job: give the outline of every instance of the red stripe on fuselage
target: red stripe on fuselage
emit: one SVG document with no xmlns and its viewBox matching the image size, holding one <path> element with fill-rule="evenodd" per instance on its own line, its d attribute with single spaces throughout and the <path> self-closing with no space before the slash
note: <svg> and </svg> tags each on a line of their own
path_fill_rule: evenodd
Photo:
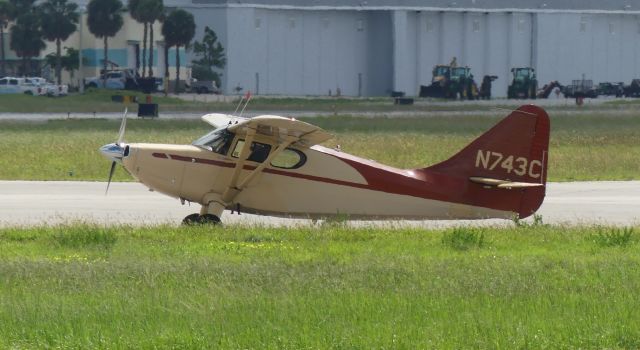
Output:
<svg viewBox="0 0 640 350">
<path fill-rule="evenodd" d="M 366 189 L 370 189 L 368 185 L 346 181 L 322 177 L 285 171 L 276 169 L 267 168 L 263 171 L 267 173 L 298 178 L 304 179 L 312 181 L 323 182 L 346 186 L 361 188 Z M 205 164 L 229 168 L 234 168 L 236 164 L 232 163 L 202 158 L 196 158 L 177 155 L 172 154 L 167 157 L 166 154 L 156 153 L 151 154 L 157 158 L 168 158 L 181 161 L 194 163 Z M 254 170 L 257 166 L 248 165 L 244 165 L 243 170 Z"/>
<path fill-rule="evenodd" d="M 348 154 L 334 151 L 320 146 L 314 146 L 312 150 L 339 159 L 360 173 L 368 183 L 364 184 L 280 170 L 267 167 L 264 172 L 272 174 L 285 176 L 320 182 L 401 195 L 405 195 L 424 199 L 487 207 L 498 210 L 513 211 L 518 202 L 513 195 L 508 195 L 507 191 L 514 190 L 494 189 L 485 189 L 480 185 L 472 183 L 465 178 L 441 174 L 435 172 L 415 171 L 407 171 L 383 165 L 374 164 L 370 161 Z M 193 163 L 205 164 L 229 168 L 234 168 L 236 163 L 202 158 L 187 157 L 173 154 L 169 154 L 169 159 Z M 477 187 L 480 192 L 489 191 L 485 195 L 495 196 L 495 200 L 489 202 L 474 200 L 465 195 L 469 186 Z M 254 170 L 256 166 L 244 165 L 243 170 Z M 154 153 L 153 157 L 166 159 L 162 154 Z"/>
</svg>

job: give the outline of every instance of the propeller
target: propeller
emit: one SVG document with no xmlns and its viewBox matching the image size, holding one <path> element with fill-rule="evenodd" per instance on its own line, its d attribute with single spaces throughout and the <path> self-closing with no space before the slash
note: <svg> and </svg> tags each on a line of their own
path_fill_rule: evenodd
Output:
<svg viewBox="0 0 640 350">
<path fill-rule="evenodd" d="M 104 156 L 112 161 L 109 173 L 107 187 L 106 186 L 105 196 L 107 193 L 116 167 L 116 163 L 122 161 L 124 154 L 125 148 L 122 146 L 126 127 L 127 115 L 129 109 L 125 108 L 119 131 L 118 138 L 116 143 L 108 144 L 101 147 L 100 150 Z"/>
</svg>

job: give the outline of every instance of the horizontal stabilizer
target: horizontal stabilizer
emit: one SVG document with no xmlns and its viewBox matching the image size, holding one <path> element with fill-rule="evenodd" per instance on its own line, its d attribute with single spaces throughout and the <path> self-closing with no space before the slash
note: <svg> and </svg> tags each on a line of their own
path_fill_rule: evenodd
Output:
<svg viewBox="0 0 640 350">
<path fill-rule="evenodd" d="M 470 181 L 480 184 L 485 185 L 491 186 L 499 188 L 512 189 L 527 188 L 534 187 L 538 187 L 545 186 L 541 183 L 519 182 L 515 182 L 507 180 L 503 180 L 499 179 L 482 177 L 469 177 Z"/>
</svg>

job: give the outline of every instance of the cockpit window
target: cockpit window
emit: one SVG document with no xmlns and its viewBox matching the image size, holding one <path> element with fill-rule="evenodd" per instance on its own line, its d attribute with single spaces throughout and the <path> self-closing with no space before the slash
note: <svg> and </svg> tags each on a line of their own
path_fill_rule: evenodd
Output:
<svg viewBox="0 0 640 350">
<path fill-rule="evenodd" d="M 286 148 L 276 155 L 269 164 L 274 167 L 286 169 L 296 169 L 302 166 L 306 161 L 306 155 L 302 152 L 296 149 Z M 251 148 L 251 152 L 247 160 L 260 163 L 265 161 L 269 155 L 272 147 L 271 145 L 258 142 L 252 142 Z M 237 141 L 231 156 L 237 158 L 239 158 L 245 143 L 246 142 L 241 139 Z"/>
<path fill-rule="evenodd" d="M 272 166 L 280 168 L 289 169 L 295 169 L 301 167 L 306 161 L 306 157 L 304 153 L 296 149 L 286 148 L 282 152 L 275 156 L 271 163 Z"/>
<path fill-rule="evenodd" d="M 248 158 L 249 162 L 250 161 L 261 163 L 267 158 L 271 150 L 271 145 L 266 144 L 258 142 L 252 142 L 251 147 L 251 153 Z M 240 155 L 245 142 L 244 140 L 238 140 L 235 147 L 233 153 L 232 151 L 232 156 L 238 158 Z"/>
<path fill-rule="evenodd" d="M 235 135 L 225 129 L 217 129 L 202 137 L 193 142 L 192 144 L 222 155 L 226 155 L 228 152 L 234 136 Z"/>
</svg>

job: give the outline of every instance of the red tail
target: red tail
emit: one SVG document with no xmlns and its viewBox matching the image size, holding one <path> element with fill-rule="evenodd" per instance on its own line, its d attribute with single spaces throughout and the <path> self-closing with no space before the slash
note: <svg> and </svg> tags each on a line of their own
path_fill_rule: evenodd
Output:
<svg viewBox="0 0 640 350">
<path fill-rule="evenodd" d="M 440 173 L 459 178 L 468 178 L 468 184 L 461 195 L 461 201 L 471 204 L 496 209 L 517 212 L 521 218 L 531 215 L 539 208 L 544 198 L 547 173 L 548 149 L 550 130 L 550 123 L 548 115 L 542 108 L 531 105 L 524 105 L 517 109 L 487 132 L 479 137 L 451 158 L 445 161 L 419 171 Z"/>
</svg>

